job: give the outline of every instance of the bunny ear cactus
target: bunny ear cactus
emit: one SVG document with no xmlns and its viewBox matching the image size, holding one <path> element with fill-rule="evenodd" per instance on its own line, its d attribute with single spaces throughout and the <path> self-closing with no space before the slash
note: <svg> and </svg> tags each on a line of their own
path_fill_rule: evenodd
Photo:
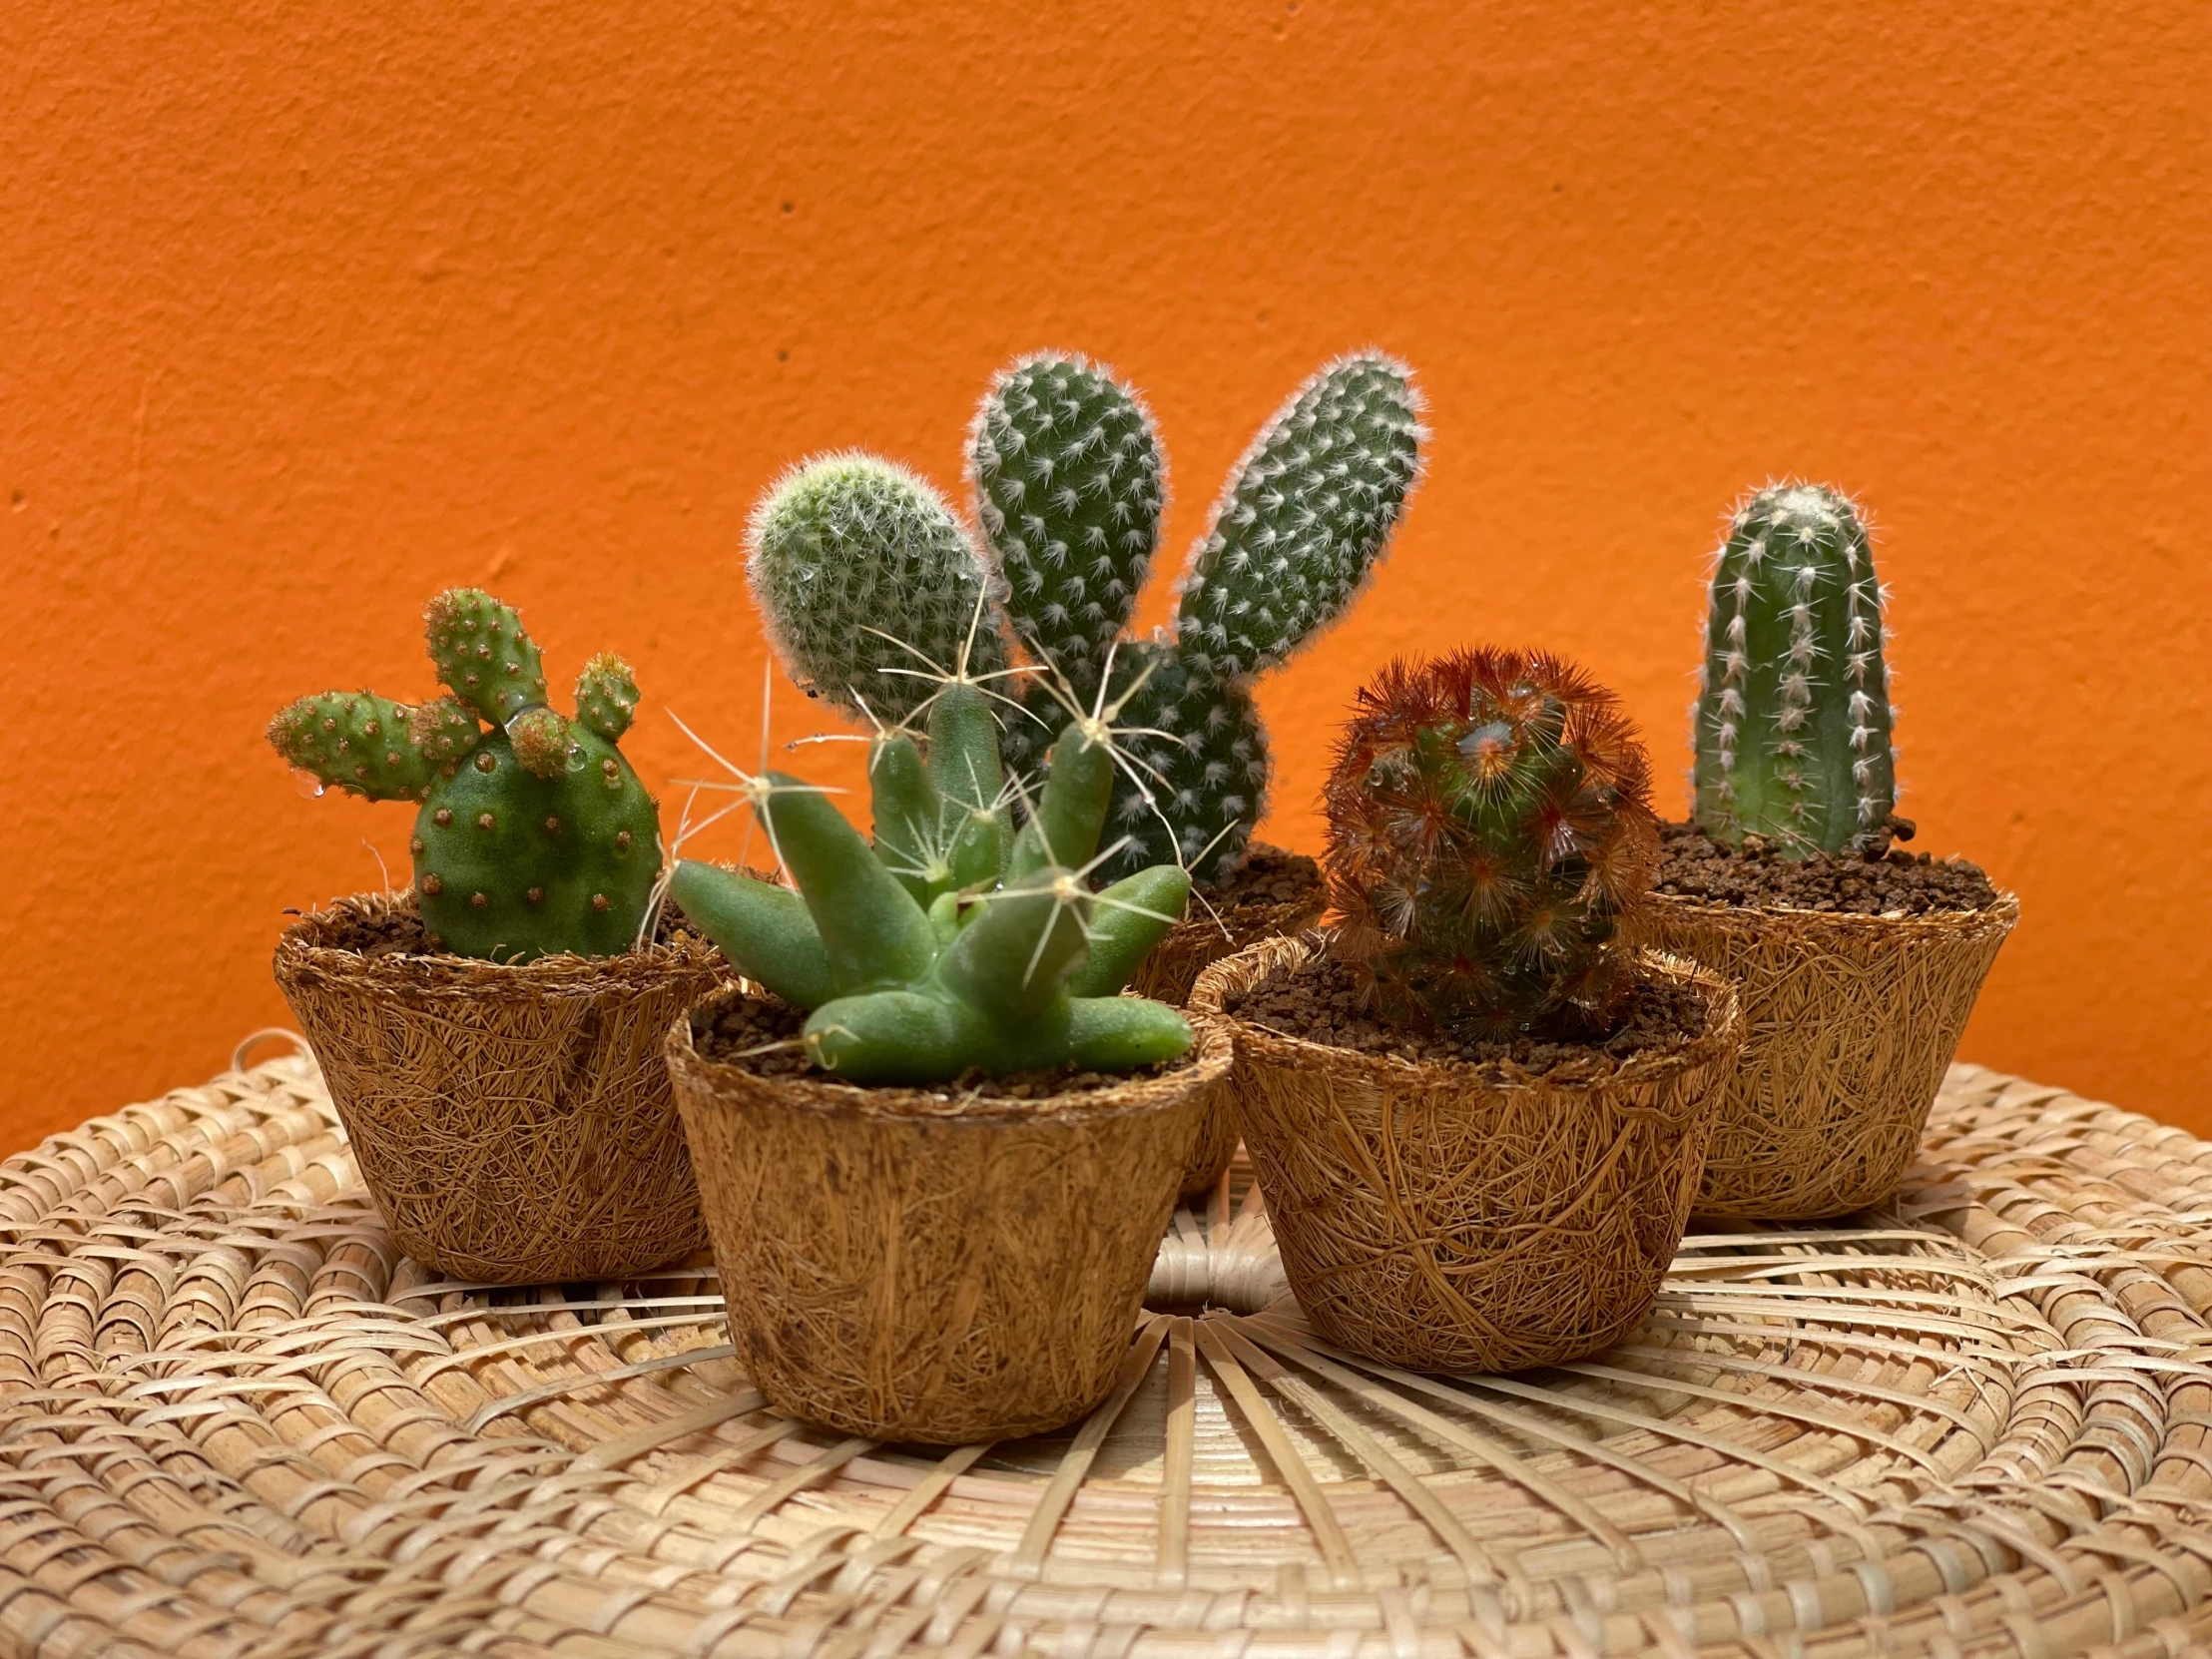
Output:
<svg viewBox="0 0 2212 1659">
<path fill-rule="evenodd" d="M 657 808 L 617 747 L 635 711 L 638 693 L 629 667 L 611 654 L 594 658 L 578 681 L 574 721 L 550 709 L 539 653 L 513 609 L 476 589 L 451 589 L 435 597 L 426 613 L 428 653 L 451 696 L 411 707 L 369 692 L 329 693 L 297 700 L 273 719 L 267 734 L 279 755 L 323 784 L 373 800 L 419 803 L 411 849 L 421 918 L 433 944 L 459 954 L 497 961 L 524 961 L 548 954 L 610 955 L 633 947 L 650 903 L 662 856 Z"/>
<path fill-rule="evenodd" d="M 980 687 L 958 678 L 940 685 L 927 711 L 926 756 L 903 730 L 879 734 L 869 757 L 876 839 L 871 847 L 821 791 L 780 773 L 750 781 L 753 808 L 798 890 L 692 860 L 677 861 L 670 890 L 742 972 L 809 1013 L 802 1040 L 819 1067 L 850 1082 L 920 1085 L 949 1080 L 972 1068 L 993 1074 L 1068 1063 L 1113 1072 L 1180 1056 L 1192 1041 L 1188 1022 L 1166 1005 L 1118 994 L 1155 943 L 1181 915 L 1189 878 L 1174 865 L 1147 870 L 1094 894 L 1087 881 L 1114 777 L 1109 734 L 1077 721 L 1054 744 L 1042 794 L 1019 836 L 1004 835 L 1003 807 L 982 793 L 999 774 L 995 722 Z"/>
<path fill-rule="evenodd" d="M 1484 648 L 1412 664 L 1394 663 L 1360 694 L 1325 792 L 1330 841 L 1325 860 L 1333 902 L 1345 915 L 1340 948 L 1368 965 L 1384 1014 L 1407 1026 L 1493 1035 L 1530 1031 L 1568 1035 L 1607 1028 L 1632 984 L 1631 967 L 1617 939 L 1647 902 L 1660 851 L 1646 755 L 1612 694 L 1560 658 Z"/>
<path fill-rule="evenodd" d="M 1893 720 L 1884 650 L 1883 599 L 1865 526 L 1852 500 L 1825 485 L 1771 484 L 1740 505 L 1714 566 L 1695 734 L 1696 821 L 1709 837 L 1734 846 L 1750 833 L 1773 839 L 1786 858 L 1830 854 L 1886 843 L 1895 806 Z"/>
<path fill-rule="evenodd" d="M 851 714 L 866 713 L 890 725 L 905 721 L 928 698 L 928 674 L 946 674 L 961 660 L 987 675 L 1005 668 L 1004 644 L 995 627 L 978 627 L 991 578 L 966 533 L 940 494 L 903 467 L 853 452 L 821 457 L 790 470 L 761 502 L 751 522 L 749 578 L 778 649 L 806 688 Z"/>
<path fill-rule="evenodd" d="M 1236 863 L 1264 808 L 1269 770 L 1265 736 L 1249 692 L 1252 678 L 1278 665 L 1341 615 L 1374 571 L 1419 472 L 1420 399 L 1403 364 L 1372 351 L 1336 359 L 1308 380 L 1260 432 L 1232 473 L 1183 579 L 1175 642 L 1130 643 L 1122 636 L 1155 549 L 1165 470 L 1150 415 L 1133 392 L 1081 357 L 1046 354 L 1024 359 L 993 382 L 971 431 L 970 466 L 981 521 L 1007 577 L 1005 607 L 1022 642 L 1064 679 L 1078 708 L 1112 703 L 1133 735 L 1129 754 L 1145 784 L 1123 777 L 1110 822 L 1131 842 L 1109 867 L 1117 871 L 1171 858 L 1210 880 Z M 1025 731 L 1008 746 L 1017 769 L 1026 766 Z M 1047 703 L 1041 686 L 1028 693 L 1033 710 Z"/>
</svg>

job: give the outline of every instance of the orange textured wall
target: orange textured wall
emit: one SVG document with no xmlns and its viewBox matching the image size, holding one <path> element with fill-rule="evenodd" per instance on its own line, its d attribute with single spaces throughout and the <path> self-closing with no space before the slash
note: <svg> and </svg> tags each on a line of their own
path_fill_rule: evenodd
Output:
<svg viewBox="0 0 2212 1659">
<path fill-rule="evenodd" d="M 0 105 L 0 519 L 9 698 L 0 726 L 0 1146 L 215 1070 L 240 1034 L 282 1016 L 265 961 L 284 908 L 378 881 L 371 845 L 403 869 L 406 812 L 301 798 L 259 734 L 279 701 L 326 684 L 425 690 L 416 616 L 436 585 L 482 581 L 518 602 L 564 675 L 602 645 L 634 656 L 653 712 L 633 748 L 653 781 L 694 769 L 664 710 L 749 747 L 763 652 L 739 568 L 745 511 L 780 465 L 822 445 L 873 445 L 954 483 L 963 421 L 994 365 L 1044 343 L 1102 354 L 1151 393 L 1181 487 L 1170 528 L 1180 548 L 1253 425 L 1325 353 L 1372 340 L 1415 361 L 1432 403 L 1432 470 L 1382 577 L 1347 625 L 1264 688 L 1280 758 L 1273 834 L 1312 847 L 1324 741 L 1347 694 L 1382 655 L 1479 639 L 1553 644 L 1619 684 L 1649 732 L 1679 808 L 1702 557 L 1733 494 L 1778 470 L 1841 480 L 1878 509 L 1895 624 L 1907 805 L 1935 849 L 1969 851 L 2022 893 L 2026 912 L 1966 1041 L 1967 1053 L 2212 1131 L 2212 202 L 2204 98 L 2212 9 L 2192 1 L 1986 7 L 1285 0 L 1246 5 L 645 4 L 123 5 L 113 0 L 15 0 Z M 811 724 L 787 688 L 774 713 L 779 738 Z"/>
</svg>

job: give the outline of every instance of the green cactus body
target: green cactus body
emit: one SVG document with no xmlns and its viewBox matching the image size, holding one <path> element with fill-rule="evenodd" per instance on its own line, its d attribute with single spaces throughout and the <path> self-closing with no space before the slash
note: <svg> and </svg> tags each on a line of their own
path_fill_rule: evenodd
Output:
<svg viewBox="0 0 2212 1659">
<path fill-rule="evenodd" d="M 1378 353 L 1340 358 L 1310 379 L 1260 432 L 1233 473 L 1185 578 L 1178 613 L 1178 641 L 1185 655 L 1219 679 L 1234 679 L 1277 666 L 1341 615 L 1368 580 L 1387 542 L 1418 472 L 1419 406 L 1404 366 Z"/>
<path fill-rule="evenodd" d="M 419 912 L 433 944 L 464 956 L 521 962 L 546 954 L 611 955 L 633 947 L 650 904 L 662 857 L 657 807 L 614 743 L 636 703 L 635 682 L 619 659 L 601 656 L 586 673 L 598 711 L 579 682 L 580 719 L 572 722 L 525 695 L 545 696 L 538 654 L 512 609 L 475 590 L 450 590 L 433 601 L 426 616 L 431 656 L 456 695 L 410 708 L 370 694 L 330 694 L 298 700 L 271 722 L 270 739 L 283 757 L 325 784 L 373 799 L 420 803 L 411 845 Z M 486 732 L 477 719 L 485 711 L 498 711 L 504 727 Z"/>
<path fill-rule="evenodd" d="M 1228 481 L 1184 578 L 1174 641 L 1133 642 L 1125 631 L 1156 551 L 1166 468 L 1150 412 L 1109 370 L 1080 356 L 1046 353 L 1023 358 L 994 379 L 969 430 L 968 471 L 977 518 L 1004 575 L 1000 602 L 1015 638 L 1056 683 L 1022 688 L 1003 754 L 1018 778 L 1039 778 L 1043 751 L 1072 708 L 1111 716 L 1134 763 L 1117 778 L 1108 824 L 1130 842 L 1102 866 L 1109 879 L 1173 858 L 1207 881 L 1234 867 L 1266 807 L 1268 752 L 1251 694 L 1252 677 L 1278 665 L 1346 610 L 1380 561 L 1417 477 L 1421 402 L 1404 365 L 1371 351 L 1331 361 L 1299 388 L 1256 437 Z M 883 670 L 920 667 L 920 654 L 948 669 L 990 578 L 940 499 L 904 470 L 859 456 L 832 456 L 799 469 L 775 489 L 756 517 L 752 575 L 777 641 L 800 679 L 849 708 L 857 689 L 878 719 L 897 724 L 919 704 L 926 683 Z M 1005 662 L 996 615 L 976 633 L 967 672 L 986 679 Z M 917 646 L 911 653 L 866 632 L 869 624 Z"/>
<path fill-rule="evenodd" d="M 997 554 L 1008 585 L 1007 609 L 1017 637 L 1036 660 L 1059 671 L 1076 701 L 1087 709 L 1096 697 L 1107 654 L 1124 633 L 1156 548 L 1165 490 L 1164 462 L 1149 410 L 1107 370 L 1081 357 L 1046 353 L 1024 358 L 997 377 L 970 427 L 969 468 L 978 520 Z"/>
<path fill-rule="evenodd" d="M 950 672 L 963 656 L 977 675 L 1005 667 L 1004 643 L 984 603 L 989 577 L 980 556 L 941 495 L 906 469 L 862 454 L 838 454 L 803 463 L 778 482 L 752 517 L 749 577 L 777 647 L 808 689 L 853 714 L 864 707 L 884 724 L 897 725 L 914 713 L 928 696 L 927 671 Z"/>
<path fill-rule="evenodd" d="M 1895 805 L 1895 772 L 1881 592 L 1866 531 L 1851 500 L 1826 486 L 1783 484 L 1763 488 L 1738 510 L 1713 571 L 1701 691 L 1696 710 L 1694 785 L 1697 823 L 1711 837 L 1734 845 L 1751 833 L 1775 840 L 1786 857 L 1832 854 L 1886 839 Z"/>
<path fill-rule="evenodd" d="M 1369 965 L 1383 1012 L 1406 1026 L 1495 1034 L 1532 1030 L 1573 1034 L 1605 1027 L 1632 981 L 1616 935 L 1647 899 L 1659 852 L 1644 752 L 1611 693 L 1556 657 L 1486 649 L 1454 653 L 1415 665 L 1394 663 L 1360 695 L 1325 793 L 1330 844 L 1325 860 L 1333 902 L 1345 915 L 1340 948 Z"/>
<path fill-rule="evenodd" d="M 930 710 L 929 755 L 918 769 L 905 764 L 913 740 L 895 733 L 877 746 L 899 746 L 895 780 L 875 788 L 878 843 L 872 848 L 822 793 L 781 774 L 759 781 L 754 807 L 799 891 L 688 859 L 677 862 L 671 890 L 742 972 L 810 1012 L 802 1036 L 817 1065 L 852 1082 L 939 1083 L 974 1068 L 993 1074 L 1072 1062 L 1097 1069 L 1122 1070 L 1183 1054 L 1192 1036 L 1181 1014 L 1160 1004 L 1116 994 L 1183 909 L 1189 880 L 1172 865 L 1095 895 L 1079 872 L 1101 834 L 1108 789 L 1098 786 L 1104 761 L 1078 726 L 1070 725 L 1055 746 L 1036 820 L 1019 842 L 1002 837 L 985 880 L 963 886 L 915 880 L 906 842 L 885 856 L 881 814 L 892 813 L 902 834 L 929 816 L 940 748 L 989 728 L 991 716 L 979 688 L 959 681 L 941 688 Z M 948 816 L 991 819 L 990 805 L 961 802 Z"/>
</svg>

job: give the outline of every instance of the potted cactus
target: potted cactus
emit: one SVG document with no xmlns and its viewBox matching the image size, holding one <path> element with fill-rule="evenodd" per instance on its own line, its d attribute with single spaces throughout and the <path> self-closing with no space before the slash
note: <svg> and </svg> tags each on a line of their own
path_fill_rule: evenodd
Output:
<svg viewBox="0 0 2212 1659">
<path fill-rule="evenodd" d="M 804 684 L 845 709 L 895 724 L 916 705 L 927 664 L 948 664 L 965 639 L 980 673 L 1008 665 L 1007 624 L 1034 673 L 1013 683 L 1003 738 L 1008 763 L 1028 778 L 1069 713 L 1110 714 L 1122 736 L 1108 830 L 1121 846 L 1102 869 L 1110 879 L 1159 862 L 1184 865 L 1197 883 L 1193 912 L 1149 957 L 1135 984 L 1141 994 L 1181 1003 L 1200 968 L 1226 951 L 1318 920 L 1325 900 L 1313 860 L 1250 840 L 1266 804 L 1270 760 L 1251 686 L 1342 614 L 1380 562 L 1419 471 L 1420 399 L 1403 364 L 1367 351 L 1327 363 L 1263 427 L 1230 477 L 1184 573 L 1173 638 L 1130 639 L 1126 628 L 1153 561 L 1166 490 L 1165 461 L 1149 409 L 1109 370 L 1075 354 L 1043 353 L 1021 359 L 994 379 L 970 429 L 968 467 L 975 517 L 998 567 L 993 572 L 927 486 L 900 491 L 867 476 L 853 457 L 831 457 L 795 471 L 755 517 L 750 572 L 773 633 Z M 1195 1148 L 1186 1190 L 1211 1187 L 1235 1149 L 1234 1125 L 1215 1117 Z M 980 632 L 970 627 L 977 604 L 996 607 Z"/>
<path fill-rule="evenodd" d="M 668 1056 L 709 1219 L 733 1338 L 755 1383 L 780 1410 L 871 1438 L 961 1444 L 1047 1431 L 1083 1414 L 1111 1388 L 1200 1118 L 1230 1063 L 1226 1034 L 1161 1003 L 1118 993 L 1182 911 L 1189 877 L 1173 863 L 1139 870 L 1095 893 L 1091 885 L 1114 773 L 1111 732 L 1093 719 L 1068 721 L 1054 745 L 1033 814 L 1016 832 L 987 691 L 964 660 L 930 694 L 922 736 L 886 728 L 869 752 L 872 845 L 821 792 L 780 773 L 739 781 L 795 887 L 687 859 L 675 866 L 671 890 L 752 982 L 712 996 L 669 1034 Z"/>
<path fill-rule="evenodd" d="M 1344 1349 L 1420 1371 L 1493 1371 L 1566 1361 L 1608 1346 L 1645 1314 L 1678 1244 L 1697 1184 L 1719 1081 L 1742 1039 L 1736 1000 L 1718 974 L 1628 946 L 1659 852 L 1644 752 L 1611 693 L 1554 656 L 1485 649 L 1389 667 L 1360 695 L 1326 790 L 1328 886 L 1342 921 L 1331 934 L 1267 941 L 1208 967 L 1193 992 L 1193 1009 L 1225 1014 L 1236 1040 L 1232 1086 L 1291 1286 L 1316 1330 Z"/>
<path fill-rule="evenodd" d="M 1757 491 L 1739 506 L 1713 568 L 1695 732 L 1694 819 L 1668 829 L 1648 936 L 1660 946 L 1725 972 L 1738 987 L 1751 1033 L 1716 1125 L 1699 1207 L 1714 1214 L 1776 1220 L 1840 1215 L 1884 1200 L 1902 1178 L 1981 985 L 2019 910 L 1975 865 L 1905 851 L 1915 827 L 1898 817 L 1884 607 L 1867 530 L 1856 504 L 1832 488 L 1783 482 Z"/>
<path fill-rule="evenodd" d="M 303 697 L 274 718 L 267 735 L 281 757 L 328 789 L 416 806 L 411 889 L 352 897 L 291 925 L 276 950 L 275 973 L 314 1051 L 369 1191 L 401 1249 L 451 1275 L 501 1283 L 612 1278 L 661 1264 L 699 1247 L 704 1227 L 658 1044 L 670 1020 L 720 978 L 719 957 L 698 934 L 653 914 L 662 853 L 657 807 L 618 748 L 639 700 L 631 670 L 611 654 L 592 659 L 576 685 L 574 719 L 551 709 L 539 652 L 511 608 L 475 589 L 440 593 L 427 608 L 428 651 L 449 696 L 411 706 L 366 691 Z"/>
</svg>

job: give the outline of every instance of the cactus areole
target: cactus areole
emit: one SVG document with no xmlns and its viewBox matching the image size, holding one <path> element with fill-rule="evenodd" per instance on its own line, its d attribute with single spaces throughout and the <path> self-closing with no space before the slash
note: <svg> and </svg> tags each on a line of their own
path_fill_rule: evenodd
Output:
<svg viewBox="0 0 2212 1659">
<path fill-rule="evenodd" d="M 1388 667 L 1359 694 L 1325 791 L 1329 841 L 1324 861 L 1334 904 L 1344 915 L 1337 951 L 1369 968 L 1382 1014 L 1400 1025 L 1489 1037 L 1525 1032 L 1575 1039 L 1608 1031 L 1635 979 L 1621 929 L 1647 902 L 1658 859 L 1658 828 L 1649 803 L 1649 761 L 1613 695 L 1570 664 L 1546 654 L 1480 648 Z"/>
<path fill-rule="evenodd" d="M 958 676 L 938 685 L 926 712 L 926 752 L 903 728 L 880 732 L 869 751 L 873 845 L 853 829 L 822 791 L 778 773 L 747 781 L 755 812 L 797 889 L 689 859 L 676 862 L 670 890 L 743 973 L 809 1013 L 801 1039 L 815 1064 L 848 1082 L 917 1085 L 948 1081 L 973 1068 L 991 1074 L 1071 1064 L 1114 1073 L 1181 1056 L 1193 1041 L 1190 1026 L 1174 1008 L 1118 993 L 1183 910 L 1190 881 L 1176 865 L 1151 867 L 1095 893 L 1089 883 L 1115 770 L 1105 742 L 1078 720 L 1061 731 L 1030 820 L 1016 834 L 1008 815 L 995 721 L 982 688 Z"/>
<path fill-rule="evenodd" d="M 517 963 L 548 954 L 612 955 L 636 944 L 663 858 L 657 808 L 617 747 L 638 706 L 638 691 L 629 667 L 611 654 L 593 658 L 576 683 L 574 719 L 551 710 L 538 651 L 512 609 L 477 589 L 453 589 L 437 595 L 426 610 L 428 653 L 451 696 L 413 707 L 367 692 L 321 694 L 293 702 L 271 722 L 268 737 L 283 759 L 330 787 L 375 800 L 420 803 L 410 846 L 421 918 L 432 943 L 459 955 Z"/>
<path fill-rule="evenodd" d="M 1862 517 L 1852 500 L 1825 486 L 1774 483 L 1752 495 L 1738 509 L 1714 564 L 1695 729 L 1696 823 L 1714 840 L 1738 846 L 1748 834 L 1767 837 L 1790 859 L 1887 845 L 1897 798 L 1882 594 Z"/>
</svg>

